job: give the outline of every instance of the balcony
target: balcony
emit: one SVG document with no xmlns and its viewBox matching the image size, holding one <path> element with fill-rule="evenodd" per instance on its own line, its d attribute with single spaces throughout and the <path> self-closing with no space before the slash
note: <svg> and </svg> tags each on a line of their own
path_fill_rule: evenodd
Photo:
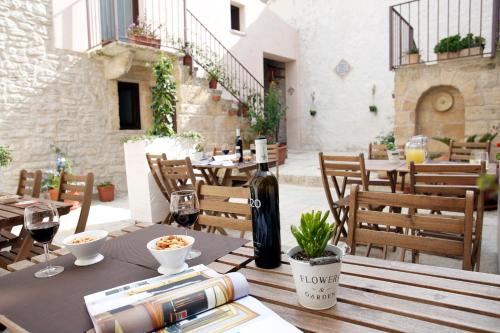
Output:
<svg viewBox="0 0 500 333">
<path fill-rule="evenodd" d="M 484 56 L 495 56 L 499 34 L 500 0 L 413 0 L 401 4 L 390 6 L 389 11 L 390 41 L 389 49 L 390 69 L 396 69 L 406 66 L 424 63 L 434 63 L 458 58 Z"/>
</svg>

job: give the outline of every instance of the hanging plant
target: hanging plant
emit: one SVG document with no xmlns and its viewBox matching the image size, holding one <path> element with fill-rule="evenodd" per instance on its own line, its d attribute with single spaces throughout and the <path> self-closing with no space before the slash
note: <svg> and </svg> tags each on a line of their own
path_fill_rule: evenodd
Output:
<svg viewBox="0 0 500 333">
<path fill-rule="evenodd" d="M 172 74 L 173 70 L 172 62 L 170 58 L 162 56 L 153 66 L 153 71 L 155 76 L 156 82 L 152 89 L 152 101 L 151 108 L 153 112 L 153 121 L 149 133 L 150 135 L 165 136 L 169 137 L 175 134 L 173 123 L 176 107 L 176 84 Z"/>
<path fill-rule="evenodd" d="M 12 160 L 11 153 L 11 151 L 5 146 L 0 145 L 0 167 L 5 167 L 9 165 Z"/>
<path fill-rule="evenodd" d="M 377 113 L 378 109 L 376 105 L 370 105 L 369 108 L 370 112 Z"/>
</svg>

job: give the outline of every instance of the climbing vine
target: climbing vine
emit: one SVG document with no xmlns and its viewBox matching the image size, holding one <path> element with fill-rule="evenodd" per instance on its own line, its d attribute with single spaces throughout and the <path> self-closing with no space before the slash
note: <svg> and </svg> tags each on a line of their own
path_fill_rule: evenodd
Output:
<svg viewBox="0 0 500 333">
<path fill-rule="evenodd" d="M 152 125 L 149 131 L 149 135 L 162 136 L 171 136 L 175 134 L 174 125 L 174 121 L 176 105 L 176 84 L 172 75 L 173 65 L 170 58 L 162 56 L 153 66 L 153 71 L 156 79 L 156 83 L 152 88 L 152 101 L 151 108 L 153 112 L 153 120 Z"/>
</svg>

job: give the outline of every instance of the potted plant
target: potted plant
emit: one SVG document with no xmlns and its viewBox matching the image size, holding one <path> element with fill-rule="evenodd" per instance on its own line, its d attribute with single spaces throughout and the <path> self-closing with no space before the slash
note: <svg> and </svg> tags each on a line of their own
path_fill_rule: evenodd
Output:
<svg viewBox="0 0 500 333">
<path fill-rule="evenodd" d="M 240 113 L 242 117 L 248 117 L 249 109 L 248 103 L 244 102 L 240 102 L 239 105 L 240 109 Z"/>
<path fill-rule="evenodd" d="M 376 105 L 373 104 L 369 106 L 369 111 L 373 113 L 377 113 L 378 109 Z"/>
<path fill-rule="evenodd" d="M 309 112 L 311 116 L 315 116 L 317 113 L 318 112 L 314 109 L 312 107 L 309 111 Z"/>
<path fill-rule="evenodd" d="M 11 152 L 6 146 L 0 145 L 0 191 L 3 190 L 3 179 L 2 168 L 7 166 L 10 165 L 11 161 L 12 161 Z"/>
<path fill-rule="evenodd" d="M 184 46 L 183 53 L 184 51 L 183 61 L 183 65 L 191 67 L 192 65 L 192 59 L 190 45 L 191 44 L 187 43 Z"/>
<path fill-rule="evenodd" d="M 420 63 L 421 59 L 420 51 L 418 47 L 414 46 L 412 46 L 408 51 L 405 57 L 405 64 L 410 64 L 408 65 L 416 64 Z"/>
<path fill-rule="evenodd" d="M 148 23 L 145 18 L 138 18 L 137 21 L 130 24 L 127 31 L 127 34 L 131 41 L 137 44 L 156 48 L 160 49 L 161 39 L 156 36 L 156 30 L 161 29 L 161 24 L 155 29 L 152 28 L 151 24 Z"/>
<path fill-rule="evenodd" d="M 218 82 L 221 77 L 222 72 L 220 66 L 216 64 L 210 64 L 207 69 L 206 78 L 209 82 L 209 88 L 212 89 L 217 89 Z"/>
<path fill-rule="evenodd" d="M 105 181 L 98 184 L 97 187 L 99 199 L 102 202 L 109 202 L 114 200 L 115 188 L 115 186 L 109 181 Z"/>
<path fill-rule="evenodd" d="M 193 160 L 195 161 L 199 161 L 203 159 L 204 155 L 204 150 L 205 146 L 203 143 L 199 142 L 195 145 L 195 151 L 192 155 Z"/>
<path fill-rule="evenodd" d="M 399 161 L 400 159 L 400 155 L 395 143 L 391 142 L 386 144 L 388 159 L 388 160 L 395 161 Z"/>
<path fill-rule="evenodd" d="M 445 60 L 459 57 L 460 46 L 460 42 L 461 38 L 459 34 L 445 38 L 441 39 L 437 45 L 435 46 L 434 51 L 437 55 L 439 60 Z"/>
<path fill-rule="evenodd" d="M 486 40 L 480 36 L 475 36 L 471 33 L 470 33 L 465 37 L 460 40 L 460 50 L 459 57 L 471 56 L 482 55 L 486 44 Z"/>
<path fill-rule="evenodd" d="M 58 192 L 60 181 L 60 177 L 58 172 L 54 170 L 46 170 L 43 175 L 42 182 L 42 187 L 43 191 L 49 192 L 50 200 L 56 201 L 58 196 Z"/>
<path fill-rule="evenodd" d="M 299 303 L 306 308 L 316 310 L 328 309 L 336 304 L 336 293 L 338 288 L 342 257 L 344 256 L 344 251 L 340 248 L 328 243 L 337 230 L 337 223 L 329 224 L 327 220 L 329 214 L 328 210 L 323 216 L 321 211 L 302 214 L 299 227 L 291 225 L 291 231 L 296 240 L 298 245 L 288 250 L 287 254 L 292 270 L 295 285 Z"/>
<path fill-rule="evenodd" d="M 221 100 L 222 90 L 211 89 L 211 97 L 214 102 L 219 102 Z"/>
</svg>

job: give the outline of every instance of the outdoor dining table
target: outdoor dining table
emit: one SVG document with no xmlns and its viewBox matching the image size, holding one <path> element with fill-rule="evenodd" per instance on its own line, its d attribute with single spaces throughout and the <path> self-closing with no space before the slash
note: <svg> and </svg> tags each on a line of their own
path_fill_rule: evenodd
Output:
<svg viewBox="0 0 500 333">
<path fill-rule="evenodd" d="M 205 162 L 203 163 L 199 161 L 192 161 L 192 167 L 200 171 L 206 182 L 210 185 L 229 186 L 230 184 L 231 176 L 234 170 L 241 174 L 245 175 L 247 179 L 250 179 L 252 175 L 252 171 L 256 170 L 258 165 L 255 161 L 251 161 L 239 163 L 225 164 L 227 165 L 219 164 L 210 164 Z M 271 161 L 267 164 L 271 167 L 275 166 L 276 161 Z M 223 174 L 221 178 L 218 177 L 219 170 L 223 170 Z"/>
<path fill-rule="evenodd" d="M 498 332 L 500 327 L 500 277 L 496 275 L 369 258 L 349 255 L 344 258 L 337 297 L 338 302 L 334 308 L 319 311 L 309 310 L 298 304 L 290 266 L 286 255 L 282 254 L 282 266 L 269 270 L 259 268 L 254 264 L 252 243 L 245 240 L 192 231 L 188 232 L 196 237 L 195 247 L 202 250 L 203 255 L 190 265 L 203 263 L 221 273 L 239 271 L 246 277 L 250 285 L 250 294 L 290 323 L 307 332 L 457 332 L 462 331 L 485 332 Z M 83 296 L 98 291 L 134 281 L 157 276 L 156 263 L 145 256 L 145 240 L 166 232 L 174 232 L 173 227 L 158 225 L 134 232 L 106 242 L 104 251 L 105 258 L 100 264 L 80 268 L 73 265 L 74 258 L 69 254 L 58 258 L 54 262 L 65 267 L 65 272 L 51 279 L 34 279 L 33 274 L 40 266 L 35 265 L 0 278 L 0 314 L 31 332 L 84 332 L 91 329 L 92 324 L 85 308 Z"/>
</svg>

